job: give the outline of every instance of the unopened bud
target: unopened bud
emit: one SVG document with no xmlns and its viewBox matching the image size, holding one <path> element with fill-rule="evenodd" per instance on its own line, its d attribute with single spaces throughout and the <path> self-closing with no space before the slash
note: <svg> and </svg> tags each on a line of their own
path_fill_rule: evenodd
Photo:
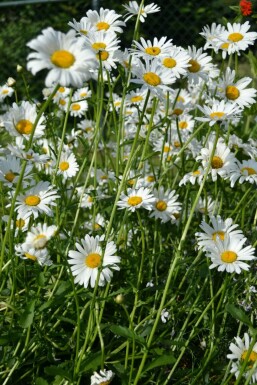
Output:
<svg viewBox="0 0 257 385">
<path fill-rule="evenodd" d="M 18 64 L 16 68 L 16 69 L 18 73 L 21 72 L 22 72 L 23 68 L 22 66 Z"/>
<path fill-rule="evenodd" d="M 15 85 L 16 81 L 14 78 L 10 77 L 8 78 L 6 83 L 8 87 L 11 87 Z"/>
<path fill-rule="evenodd" d="M 122 304 L 124 301 L 124 296 L 122 294 L 118 294 L 115 298 L 114 301 L 118 304 Z"/>
</svg>

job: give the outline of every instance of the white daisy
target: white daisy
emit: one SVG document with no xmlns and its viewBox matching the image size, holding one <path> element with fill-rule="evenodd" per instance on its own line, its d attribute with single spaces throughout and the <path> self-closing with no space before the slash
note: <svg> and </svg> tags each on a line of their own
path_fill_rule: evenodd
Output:
<svg viewBox="0 0 257 385">
<path fill-rule="evenodd" d="M 223 97 L 230 102 L 235 103 L 242 108 L 247 107 L 256 102 L 255 98 L 257 93 L 257 90 L 254 88 L 246 88 L 252 80 L 251 78 L 247 77 L 242 78 L 235 82 L 236 72 L 228 67 L 221 81 L 217 84 L 218 95 L 223 98 Z"/>
<path fill-rule="evenodd" d="M 107 371 L 105 368 L 104 370 L 100 370 L 100 372 L 99 373 L 95 372 L 94 373 L 91 377 L 91 381 L 90 385 L 109 385 L 111 382 L 114 376 L 114 373 L 110 370 Z"/>
<path fill-rule="evenodd" d="M 83 285 L 86 289 L 90 283 L 92 289 L 95 285 L 99 269 L 100 271 L 99 286 L 104 286 L 106 281 L 109 283 L 113 275 L 112 269 L 117 270 L 121 270 L 117 264 L 120 263 L 120 257 L 116 256 L 115 254 L 117 250 L 114 242 L 107 242 L 104 252 L 101 246 L 101 240 L 103 239 L 98 236 L 94 237 L 87 234 L 84 239 L 81 239 L 81 243 L 76 243 L 75 246 L 78 251 L 70 250 L 68 262 L 71 266 L 72 273 L 75 277 L 74 282 Z"/>
<path fill-rule="evenodd" d="M 28 60 L 27 67 L 32 73 L 34 75 L 42 69 L 46 69 L 50 70 L 45 80 L 46 87 L 50 87 L 54 84 L 58 83 L 62 86 L 68 86 L 81 87 L 85 81 L 91 78 L 89 70 L 95 66 L 95 58 L 91 51 L 84 48 L 84 42 L 83 38 L 77 38 L 75 30 L 70 30 L 67 34 L 57 31 L 50 27 L 43 30 L 41 35 L 31 41 L 26 45 L 35 51 L 28 55 Z"/>
<path fill-rule="evenodd" d="M 176 79 L 172 73 L 166 68 L 162 67 L 159 60 L 155 59 L 150 60 L 145 58 L 145 65 L 141 62 L 138 63 L 138 66 L 132 66 L 132 73 L 136 78 L 131 79 L 131 82 L 143 85 L 143 89 L 148 89 L 154 94 L 161 94 L 170 90 L 169 85 L 173 84 Z"/>
<path fill-rule="evenodd" d="M 235 187 L 234 186 L 237 181 L 241 184 L 245 182 L 248 182 L 252 184 L 257 184 L 257 163 L 254 159 L 250 159 L 248 160 L 244 160 L 241 162 L 238 161 L 237 164 L 238 167 L 231 172 L 230 179 L 231 183 L 231 187 Z"/>
<path fill-rule="evenodd" d="M 210 159 L 213 149 L 214 144 L 213 140 L 209 140 L 206 148 L 202 148 L 199 156 L 195 157 L 197 161 L 201 160 L 203 168 L 206 169 L 211 160 L 211 167 L 209 171 L 211 175 L 213 181 L 216 181 L 218 175 L 224 179 L 229 177 L 231 172 L 236 168 L 236 160 L 235 156 L 226 145 L 222 140 L 218 140 L 212 159 Z"/>
<path fill-rule="evenodd" d="M 37 261 L 41 266 L 48 266 L 52 265 L 52 259 L 51 261 L 47 248 L 37 249 L 26 243 L 24 243 L 22 244 L 15 245 L 15 252 L 16 252 L 18 256 L 25 260 L 29 259 L 33 261 Z"/>
<path fill-rule="evenodd" d="M 200 117 L 195 117 L 196 120 L 204 122 L 208 122 L 211 127 L 216 123 L 222 124 L 227 124 L 233 120 L 238 120 L 241 116 L 242 109 L 235 104 L 221 100 L 221 101 L 213 99 L 211 103 L 211 106 L 205 105 L 203 107 L 199 105 L 197 106 L 204 116 Z"/>
<path fill-rule="evenodd" d="M 128 5 L 126 4 L 123 5 L 123 7 L 129 12 L 124 16 L 126 17 L 125 21 L 129 20 L 131 17 L 136 16 L 138 15 L 140 10 L 140 5 L 136 2 L 138 1 L 129 1 Z M 145 18 L 146 18 L 148 14 L 155 13 L 160 11 L 160 7 L 153 3 L 150 4 L 145 6 L 144 5 L 141 9 L 140 16 L 140 20 L 142 23 L 145 22 Z"/>
<path fill-rule="evenodd" d="M 37 111 L 37 106 L 27 101 L 22 101 L 20 105 L 13 103 L 12 106 L 7 113 L 3 116 L 3 124 L 6 130 L 9 134 L 17 137 L 18 136 L 22 137 L 28 140 L 32 132 L 34 124 L 38 114 Z M 37 124 L 34 134 L 34 138 L 40 138 L 44 133 L 45 126 L 44 122 L 45 118 L 43 113 Z"/>
<path fill-rule="evenodd" d="M 164 308 L 161 312 L 161 320 L 164 324 L 165 323 L 169 320 L 170 316 L 169 312 L 165 309 L 167 308 Z"/>
<path fill-rule="evenodd" d="M 17 198 L 16 205 L 16 210 L 18 214 L 17 219 L 31 216 L 32 214 L 36 219 L 41 212 L 49 216 L 53 215 L 52 209 L 48 206 L 56 206 L 55 200 L 59 197 L 56 190 L 51 186 L 49 182 L 45 182 L 41 181 L 36 185 L 32 187 L 23 194 L 19 194 Z"/>
<path fill-rule="evenodd" d="M 247 364 L 243 375 L 246 379 L 248 377 L 253 365 L 257 360 L 257 343 L 255 343 L 250 353 L 249 348 L 252 342 L 252 338 L 247 334 L 249 333 L 244 333 L 244 342 L 239 336 L 235 337 L 235 343 L 231 343 L 229 347 L 231 353 L 226 356 L 231 360 L 237 360 L 232 362 L 232 367 L 230 372 L 235 374 L 235 377 L 238 378 L 240 372 L 243 364 L 244 364 L 248 354 Z M 252 374 L 250 384 L 256 384 L 257 380 L 257 367 Z"/>
<path fill-rule="evenodd" d="M 156 200 L 153 204 L 152 202 L 152 207 L 153 211 L 151 212 L 150 217 L 153 217 L 157 219 L 161 219 L 161 223 L 165 223 L 171 220 L 172 221 L 176 221 L 176 217 L 178 212 L 181 211 L 181 203 L 177 201 L 178 195 L 175 190 L 168 190 L 164 191 L 164 187 L 162 185 L 158 190 L 156 189 L 152 190 Z"/>
<path fill-rule="evenodd" d="M 13 95 L 14 91 L 14 89 L 5 84 L 6 85 L 0 86 L 0 102 L 4 101 L 6 97 L 11 97 Z"/>
<path fill-rule="evenodd" d="M 255 249 L 251 246 L 242 247 L 247 242 L 246 238 L 231 237 L 230 234 L 225 234 L 223 241 L 218 237 L 216 237 L 215 248 L 212 241 L 209 245 L 205 244 L 206 254 L 208 258 L 210 258 L 212 263 L 209 267 L 212 269 L 217 267 L 219 271 L 226 271 L 229 273 L 235 272 L 239 274 L 242 270 L 249 270 L 250 266 L 243 261 L 250 261 L 256 259 L 254 255 Z"/>
<path fill-rule="evenodd" d="M 197 182 L 200 185 L 203 179 L 205 174 L 204 169 L 200 166 L 196 170 L 185 174 L 179 183 L 179 187 L 180 186 L 184 185 L 189 182 L 193 185 Z"/>
<path fill-rule="evenodd" d="M 42 224 L 40 223 L 35 226 L 31 227 L 29 232 L 27 234 L 25 241 L 25 243 L 30 245 L 36 249 L 41 249 L 45 247 L 46 247 L 47 243 L 56 232 L 57 230 L 57 226 L 53 225 L 49 226 L 45 223 Z"/>
<path fill-rule="evenodd" d="M 210 78 L 214 78 L 218 76 L 219 72 L 216 68 L 216 67 L 217 66 L 212 63 L 212 57 L 205 53 L 202 48 L 197 49 L 195 48 L 197 47 L 193 46 L 192 47 L 188 47 L 187 51 L 190 58 L 188 62 L 189 66 L 188 69 L 188 78 L 190 82 L 193 82 L 197 84 L 202 79 L 206 81 Z"/>
<path fill-rule="evenodd" d="M 179 78 L 187 74 L 187 70 L 190 65 L 189 63 L 190 57 L 186 50 L 180 47 L 173 46 L 166 55 L 165 55 L 161 58 L 161 62 L 164 67 L 170 69 L 176 78 Z"/>
<path fill-rule="evenodd" d="M 79 166 L 73 153 L 69 151 L 64 151 L 66 152 L 62 152 L 58 166 L 58 170 L 57 173 L 58 175 L 62 175 L 64 179 L 65 180 L 72 177 L 76 175 L 79 169 Z M 55 163 L 56 165 L 56 160 Z"/>
<path fill-rule="evenodd" d="M 118 14 L 113 10 L 105 9 L 101 7 L 99 13 L 95 10 L 89 10 L 86 14 L 87 17 L 90 24 L 98 31 L 120 33 L 124 31 L 121 27 L 122 27 L 126 26 L 125 22 L 118 20 L 123 16 Z"/>
<path fill-rule="evenodd" d="M 104 229 L 105 224 L 105 220 L 103 216 L 99 213 L 94 217 L 91 217 L 89 221 L 86 221 L 84 227 L 90 231 L 88 232 L 94 233 L 92 232 L 97 232 L 102 229 Z"/>
<path fill-rule="evenodd" d="M 155 37 L 152 42 L 149 40 L 146 41 L 145 39 L 141 37 L 140 39 L 140 43 L 136 41 L 133 41 L 133 44 L 137 47 L 132 49 L 129 51 L 135 55 L 135 56 L 145 58 L 151 59 L 152 58 L 158 58 L 168 54 L 173 45 L 172 43 L 172 39 L 167 40 L 167 37 L 163 37 L 159 40 Z"/>
<path fill-rule="evenodd" d="M 21 163 L 20 159 L 12 155 L 8 155 L 4 158 L 0 158 L 0 179 L 3 183 L 9 187 L 13 187 L 18 182 L 21 169 Z M 32 170 L 33 166 L 31 164 L 27 164 L 26 167 L 22 181 L 23 187 L 26 187 L 30 182 L 32 178 L 32 175 L 29 175 Z"/>
<path fill-rule="evenodd" d="M 92 31 L 96 31 L 96 27 L 91 24 L 88 18 L 89 17 L 83 17 L 78 21 L 80 22 L 76 21 L 73 17 L 73 21 L 72 22 L 68 22 L 68 25 L 76 31 L 79 35 L 84 36 L 88 34 L 88 32 Z"/>
<path fill-rule="evenodd" d="M 215 39 L 217 39 L 221 33 L 225 32 L 226 29 L 225 26 L 219 25 L 221 24 L 212 23 L 210 28 L 208 25 L 203 28 L 202 32 L 200 32 L 200 36 L 201 35 L 205 38 L 206 42 L 203 48 L 204 48 L 204 50 L 209 48 L 212 49 L 217 50 L 217 44 L 215 44 Z"/>
<path fill-rule="evenodd" d="M 214 215 L 215 207 L 215 202 L 212 198 L 208 196 L 206 200 L 206 198 L 202 198 L 200 197 L 197 203 L 195 210 L 199 212 L 204 215 Z"/>
<path fill-rule="evenodd" d="M 121 194 L 120 199 L 117 203 L 117 205 L 119 209 L 123 209 L 127 208 L 128 210 L 133 212 L 137 209 L 142 207 L 148 210 L 152 210 L 152 204 L 156 199 L 148 188 L 141 187 L 138 189 L 134 188 L 130 188 L 127 190 L 127 194 L 123 193 Z"/>
<path fill-rule="evenodd" d="M 243 234 L 241 230 L 235 230 L 238 226 L 237 224 L 233 224 L 232 218 L 228 218 L 224 221 L 220 215 L 215 216 L 210 216 L 211 226 L 203 220 L 200 225 L 200 228 L 205 232 L 198 232 L 195 234 L 196 236 L 199 248 L 205 248 L 206 245 L 211 245 L 211 242 L 213 242 L 213 247 L 215 247 L 216 241 L 218 237 L 223 242 L 226 234 L 241 239 L 243 238 Z"/>
<path fill-rule="evenodd" d="M 70 106 L 70 111 L 69 111 L 71 116 L 82 117 L 86 114 L 85 113 L 88 109 L 88 104 L 86 100 L 78 100 L 77 96 L 74 95 L 72 99 L 72 102 Z"/>
<path fill-rule="evenodd" d="M 27 231 L 29 226 L 30 218 L 31 217 L 23 217 L 25 218 L 20 218 L 15 220 L 14 222 L 12 219 L 11 223 L 11 227 L 12 229 L 15 228 L 15 236 L 17 236 L 20 231 L 23 232 Z M 8 215 L 4 215 L 3 217 L 2 215 L 2 220 L 7 223 L 9 219 L 9 217 Z"/>
</svg>

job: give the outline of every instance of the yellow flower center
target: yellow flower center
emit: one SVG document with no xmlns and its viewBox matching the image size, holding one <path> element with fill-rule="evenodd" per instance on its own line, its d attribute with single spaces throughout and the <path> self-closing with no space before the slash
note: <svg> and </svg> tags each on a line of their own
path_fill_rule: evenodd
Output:
<svg viewBox="0 0 257 385">
<path fill-rule="evenodd" d="M 96 55 L 97 59 L 103 61 L 107 60 L 109 56 L 109 53 L 107 51 L 103 50 L 104 51 L 99 51 L 98 55 L 97 53 Z"/>
<path fill-rule="evenodd" d="M 255 175 L 256 173 L 256 172 L 253 168 L 247 167 L 243 167 L 241 170 L 242 174 L 244 171 L 247 171 L 248 175 Z"/>
<path fill-rule="evenodd" d="M 218 156 L 214 156 L 212 159 L 211 163 L 211 167 L 214 169 L 218 169 L 222 167 L 224 164 L 223 160 Z"/>
<path fill-rule="evenodd" d="M 21 119 L 16 125 L 15 127 L 17 131 L 21 134 L 30 134 L 32 130 L 33 126 L 32 122 L 26 119 Z"/>
<path fill-rule="evenodd" d="M 72 104 L 71 109 L 75 111 L 79 111 L 81 108 L 80 104 L 74 103 L 76 104 Z"/>
<path fill-rule="evenodd" d="M 64 93 L 65 91 L 65 87 L 59 87 L 58 92 L 60 93 Z"/>
<path fill-rule="evenodd" d="M 201 174 L 199 170 L 195 170 L 197 171 L 193 171 L 192 175 L 195 176 L 200 175 Z"/>
<path fill-rule="evenodd" d="M 156 73 L 150 72 L 148 72 L 143 75 L 143 77 L 144 81 L 148 84 L 155 87 L 161 84 L 161 79 Z"/>
<path fill-rule="evenodd" d="M 38 260 L 37 259 L 37 257 L 28 253 L 24 253 L 25 257 L 34 261 Z"/>
<path fill-rule="evenodd" d="M 216 119 L 216 118 L 220 119 L 226 114 L 223 112 L 213 112 L 210 114 L 210 118 L 212 119 Z"/>
<path fill-rule="evenodd" d="M 98 31 L 103 30 L 107 31 L 110 27 L 111 26 L 107 23 L 103 21 L 102 22 L 98 22 L 96 25 L 96 26 L 98 30 Z"/>
<path fill-rule="evenodd" d="M 164 58 L 162 63 L 163 63 L 164 66 L 168 68 L 174 68 L 177 64 L 176 60 L 172 58 Z"/>
<path fill-rule="evenodd" d="M 174 146 L 177 148 L 181 147 L 181 145 L 179 141 L 174 141 Z"/>
<path fill-rule="evenodd" d="M 135 96 L 130 99 L 131 103 L 135 103 L 139 102 L 143 100 L 143 97 L 139 95 L 137 96 Z"/>
<path fill-rule="evenodd" d="M 185 121 L 180 121 L 179 124 L 179 128 L 182 129 L 186 129 L 188 127 L 188 123 Z"/>
<path fill-rule="evenodd" d="M 233 86 L 227 86 L 226 89 L 226 97 L 230 100 L 235 100 L 240 96 L 240 92 L 237 87 Z"/>
<path fill-rule="evenodd" d="M 88 267 L 93 268 L 91 269 L 96 268 L 100 265 L 101 261 L 101 257 L 100 254 L 96 253 L 91 253 L 87 255 L 85 259 L 85 265 Z"/>
<path fill-rule="evenodd" d="M 9 171 L 9 172 L 4 175 L 6 176 L 4 176 L 7 181 L 12 183 L 16 175 L 11 171 Z"/>
<path fill-rule="evenodd" d="M 225 237 L 225 232 L 223 231 L 216 231 L 218 232 L 214 232 L 212 235 L 212 240 L 216 241 L 217 237 L 218 236 L 223 242 Z"/>
<path fill-rule="evenodd" d="M 25 204 L 31 206 L 37 206 L 41 201 L 41 200 L 38 196 L 34 195 L 30 195 L 26 197 L 25 200 Z"/>
<path fill-rule="evenodd" d="M 16 227 L 20 228 L 20 230 L 23 226 L 24 228 L 25 222 L 21 217 L 20 219 L 16 220 Z"/>
<path fill-rule="evenodd" d="M 7 90 L 2 90 L 2 94 L 4 95 L 9 93 L 9 91 Z"/>
<path fill-rule="evenodd" d="M 250 364 L 253 363 L 256 361 L 257 361 L 257 352 L 253 351 L 252 350 L 248 358 L 249 365 L 248 363 L 248 366 L 247 364 L 248 368 L 252 368 L 253 365 Z M 242 353 L 241 358 L 241 360 L 245 361 L 246 357 L 248 353 L 248 351 L 246 350 Z"/>
<path fill-rule="evenodd" d="M 161 51 L 162 50 L 158 47 L 148 47 L 145 49 L 145 53 L 149 54 L 150 55 L 155 56 L 159 55 L 159 54 Z"/>
<path fill-rule="evenodd" d="M 178 116 L 182 114 L 183 112 L 183 110 L 179 108 L 175 108 L 173 111 L 173 114 Z"/>
<path fill-rule="evenodd" d="M 190 67 L 188 67 L 189 72 L 194 73 L 200 72 L 199 71 L 201 67 L 201 66 L 196 60 L 192 59 L 190 60 L 189 61 Z"/>
<path fill-rule="evenodd" d="M 226 50 L 229 48 L 230 43 L 226 42 L 227 43 L 223 43 L 220 47 L 221 49 Z"/>
<path fill-rule="evenodd" d="M 165 144 L 163 151 L 164 153 L 168 153 L 170 151 L 170 147 L 166 145 Z"/>
<path fill-rule="evenodd" d="M 61 163 L 60 161 L 59 168 L 61 171 L 65 171 L 69 169 L 70 165 L 69 166 L 69 162 L 63 161 Z"/>
<path fill-rule="evenodd" d="M 135 206 L 139 205 L 142 201 L 142 197 L 136 196 L 131 196 L 130 198 L 129 196 L 127 203 L 131 206 Z"/>
<path fill-rule="evenodd" d="M 56 50 L 51 56 L 51 62 L 56 66 L 62 68 L 69 68 L 74 64 L 75 60 L 75 58 L 73 54 L 65 50 Z"/>
<path fill-rule="evenodd" d="M 90 204 L 91 203 L 93 202 L 93 198 L 90 196 L 88 196 L 87 200 Z"/>
<path fill-rule="evenodd" d="M 110 381 L 104 381 L 99 384 L 100 385 L 108 385 L 112 382 Z"/>
<path fill-rule="evenodd" d="M 147 178 L 147 182 L 151 182 L 150 183 L 155 181 L 155 177 L 153 176 L 147 176 L 146 180 Z"/>
<path fill-rule="evenodd" d="M 34 247 L 39 248 L 44 248 L 47 242 L 47 237 L 43 234 L 39 234 L 35 237 L 34 242 L 37 245 Z"/>
<path fill-rule="evenodd" d="M 106 44 L 102 42 L 96 42 L 92 44 L 92 48 L 96 50 L 104 50 L 106 48 Z"/>
<path fill-rule="evenodd" d="M 128 185 L 133 186 L 135 184 L 135 180 L 134 179 L 130 179 L 132 180 L 127 181 Z"/>
<path fill-rule="evenodd" d="M 119 107 L 121 105 L 121 101 L 116 101 L 115 103 L 114 101 L 114 106 L 117 107 Z"/>
<path fill-rule="evenodd" d="M 87 92 L 82 92 L 81 94 L 80 92 L 80 97 L 83 98 L 87 96 Z"/>
<path fill-rule="evenodd" d="M 88 33 L 88 31 L 86 30 L 80 29 L 79 32 L 84 35 L 87 35 Z"/>
<path fill-rule="evenodd" d="M 177 102 L 181 102 L 184 103 L 185 101 L 185 100 L 182 96 L 178 96 L 177 101 Z"/>
<path fill-rule="evenodd" d="M 167 207 L 167 205 L 165 201 L 159 200 L 161 201 L 156 202 L 156 206 L 155 204 L 157 210 L 161 211 L 165 211 Z"/>
<path fill-rule="evenodd" d="M 96 231 L 100 229 L 102 227 L 97 223 L 96 222 L 93 226 L 93 229 Z"/>
<path fill-rule="evenodd" d="M 60 99 L 59 102 L 60 105 L 64 106 L 66 104 L 66 100 L 64 99 Z"/>
<path fill-rule="evenodd" d="M 237 254 L 235 252 L 227 250 L 227 251 L 222 252 L 221 254 L 221 258 L 222 262 L 228 263 L 232 263 L 236 261 L 237 259 Z"/>
<path fill-rule="evenodd" d="M 232 41 L 233 42 L 237 42 L 241 41 L 244 37 L 241 33 L 235 32 L 233 33 L 232 33 L 228 36 L 228 40 Z"/>
</svg>

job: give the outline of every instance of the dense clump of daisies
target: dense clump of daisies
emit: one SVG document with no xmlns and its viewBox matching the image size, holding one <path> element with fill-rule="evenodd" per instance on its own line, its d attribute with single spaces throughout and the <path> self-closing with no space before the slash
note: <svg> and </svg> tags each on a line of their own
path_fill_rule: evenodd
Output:
<svg viewBox="0 0 257 385">
<path fill-rule="evenodd" d="M 138 38 L 138 26 L 161 9 L 153 3 L 146 5 L 130 1 L 124 7 L 124 15 L 102 7 L 99 12 L 90 10 L 79 20 L 68 21 L 69 30 L 66 34 L 49 27 L 27 44 L 30 50 L 26 68 L 34 75 L 41 71 L 47 71 L 41 100 L 35 100 L 31 94 L 26 100 L 19 100 L 15 79 L 10 77 L 0 88 L 2 142 L 0 150 L 1 213 L 2 223 L 0 271 L 2 275 L 1 307 L 6 313 L 5 321 L 13 332 L 4 335 L 3 366 L 0 376 L 3 384 L 18 378 L 22 381 L 50 384 L 54 375 L 54 383 L 133 384 L 152 382 L 166 385 L 172 380 L 175 385 L 186 379 L 193 385 L 203 378 L 214 384 L 228 384 L 229 376 L 244 377 L 251 383 L 256 383 L 256 333 L 253 322 L 255 316 L 256 222 L 257 149 L 255 112 L 257 91 L 252 77 L 241 70 L 239 60 L 247 55 L 257 38 L 248 21 L 207 25 L 202 29 L 203 47 L 180 47 L 169 37 Z M 122 35 L 132 23 L 136 19 L 133 42 L 122 50 Z M 237 327 L 237 319 L 240 323 L 238 333 L 247 325 L 243 341 L 239 334 L 229 346 Z M 25 78 L 26 70 L 19 66 L 18 71 Z M 251 311 L 251 321 L 245 313 Z M 23 368 L 31 362 L 30 370 Z"/>
</svg>

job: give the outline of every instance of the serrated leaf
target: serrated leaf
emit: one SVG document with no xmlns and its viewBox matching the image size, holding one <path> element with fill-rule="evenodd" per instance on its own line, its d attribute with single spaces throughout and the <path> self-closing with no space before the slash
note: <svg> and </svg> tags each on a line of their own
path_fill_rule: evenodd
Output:
<svg viewBox="0 0 257 385">
<path fill-rule="evenodd" d="M 226 306 L 226 310 L 236 319 L 252 328 L 253 328 L 253 326 L 250 320 L 247 315 L 246 315 L 242 309 L 238 308 L 232 304 L 227 304 Z"/>
<path fill-rule="evenodd" d="M 112 325 L 110 328 L 110 329 L 114 334 L 118 335 L 127 339 L 131 339 L 137 341 L 142 344 L 145 345 L 145 340 L 134 332 L 126 327 L 117 325 Z"/>
<path fill-rule="evenodd" d="M 163 355 L 155 359 L 148 365 L 146 367 L 144 370 L 145 371 L 147 371 L 156 367 L 168 365 L 172 364 L 176 362 L 176 358 L 172 355 Z"/>
<path fill-rule="evenodd" d="M 33 322 L 35 305 L 36 300 L 32 300 L 25 308 L 25 309 L 22 314 L 19 322 L 20 326 L 24 328 L 28 328 L 32 323 Z"/>
</svg>

